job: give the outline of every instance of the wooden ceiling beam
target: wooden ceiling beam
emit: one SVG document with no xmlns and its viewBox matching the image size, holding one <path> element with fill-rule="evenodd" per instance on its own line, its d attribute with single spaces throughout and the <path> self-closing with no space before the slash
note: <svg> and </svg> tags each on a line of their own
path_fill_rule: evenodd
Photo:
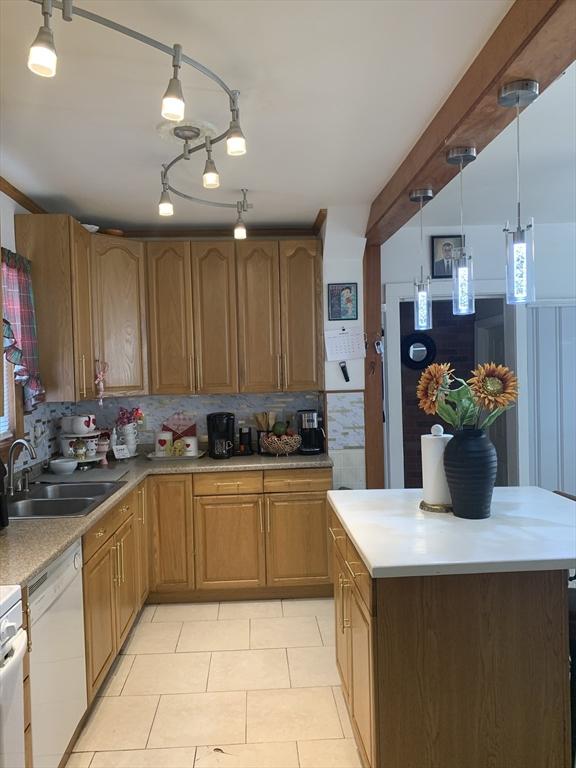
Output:
<svg viewBox="0 0 576 768">
<path fill-rule="evenodd" d="M 445 156 L 447 147 L 474 144 L 480 153 L 513 120 L 515 111 L 500 107 L 497 98 L 500 87 L 510 81 L 524 78 L 539 80 L 541 93 L 576 59 L 576 0 L 517 0 L 395 173 L 372 203 L 366 234 L 368 245 L 379 245 L 386 241 L 414 215 L 418 206 L 408 200 L 409 191 L 415 188 L 432 187 L 436 195 L 457 173 L 459 168 L 447 164 Z"/>
<path fill-rule="evenodd" d="M 47 211 L 20 190 L 7 181 L 4 177 L 0 176 L 0 192 L 2 192 L 32 213 L 47 213 Z"/>
</svg>

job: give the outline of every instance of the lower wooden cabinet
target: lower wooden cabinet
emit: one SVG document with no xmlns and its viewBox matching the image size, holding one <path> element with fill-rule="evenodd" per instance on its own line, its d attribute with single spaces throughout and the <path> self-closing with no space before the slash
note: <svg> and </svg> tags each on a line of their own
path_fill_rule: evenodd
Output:
<svg viewBox="0 0 576 768">
<path fill-rule="evenodd" d="M 148 478 L 148 511 L 151 517 L 150 544 L 150 592 L 174 592 L 194 589 L 194 553 L 192 487 L 192 475 L 161 475 Z"/>
<path fill-rule="evenodd" d="M 266 510 L 267 562 L 267 584 L 273 586 L 283 586 L 329 584 L 331 580 L 329 558 L 326 504 L 326 493 L 322 491 L 306 493 L 284 493 L 270 494 L 265 497 Z"/>
<path fill-rule="evenodd" d="M 350 658 L 350 593 L 351 585 L 347 570 L 344 564 L 344 560 L 335 547 L 334 552 L 333 578 L 334 576 L 335 634 L 336 662 L 340 675 L 342 691 L 346 701 L 350 698 L 351 663 Z"/>
<path fill-rule="evenodd" d="M 116 598 L 115 602 L 116 610 L 116 636 L 118 648 L 122 647 L 140 607 L 138 591 L 138 567 L 137 546 L 135 529 L 136 525 L 134 515 L 131 515 L 115 534 L 115 541 L 117 560 Z"/>
<path fill-rule="evenodd" d="M 144 481 L 138 488 L 136 492 L 136 500 L 135 523 L 137 558 L 137 569 L 138 601 L 140 606 L 143 605 L 148 595 L 150 587 L 150 559 L 149 555 L 150 539 L 150 517 L 148 513 L 147 506 L 146 484 Z"/>
<path fill-rule="evenodd" d="M 374 723 L 374 695 L 373 691 L 374 681 L 373 671 L 372 620 L 356 588 L 352 588 L 350 592 L 349 604 L 350 610 L 349 626 L 350 646 L 350 661 L 349 678 L 350 682 L 349 697 L 351 716 L 369 765 L 374 765 L 373 731 Z"/>
<path fill-rule="evenodd" d="M 266 581 L 265 541 L 262 496 L 258 495 L 214 496 L 199 497 L 195 499 L 194 516 L 196 551 L 196 589 L 204 589 L 246 588 L 264 586 Z"/>
</svg>

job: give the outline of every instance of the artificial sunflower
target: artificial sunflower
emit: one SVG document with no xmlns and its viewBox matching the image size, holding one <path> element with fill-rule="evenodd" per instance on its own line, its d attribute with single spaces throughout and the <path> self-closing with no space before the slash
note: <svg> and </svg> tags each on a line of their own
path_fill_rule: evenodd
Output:
<svg viewBox="0 0 576 768">
<path fill-rule="evenodd" d="M 468 381 L 474 397 L 479 406 L 491 411 L 497 408 L 506 408 L 510 406 L 516 401 L 518 394 L 518 384 L 517 379 L 513 372 L 505 366 L 488 363 L 477 367 L 472 372 L 473 376 Z"/>
<path fill-rule="evenodd" d="M 437 402 L 440 393 L 449 389 L 450 375 L 454 372 L 449 363 L 443 363 L 441 364 L 433 363 L 424 370 L 420 378 L 417 388 L 417 395 L 419 402 L 419 407 L 426 413 L 434 416 L 437 412 Z"/>
</svg>

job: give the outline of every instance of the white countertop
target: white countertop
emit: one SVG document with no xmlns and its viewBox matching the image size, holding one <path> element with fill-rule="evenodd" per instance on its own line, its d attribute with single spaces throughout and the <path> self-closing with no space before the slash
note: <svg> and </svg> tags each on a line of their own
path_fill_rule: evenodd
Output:
<svg viewBox="0 0 576 768">
<path fill-rule="evenodd" d="M 464 520 L 445 513 L 422 512 L 418 507 L 423 493 L 420 489 L 328 491 L 329 502 L 374 578 L 493 572 L 569 569 L 576 568 L 576 503 L 551 492 L 535 487 L 508 487 L 494 489 L 491 517 L 483 520 Z"/>
</svg>

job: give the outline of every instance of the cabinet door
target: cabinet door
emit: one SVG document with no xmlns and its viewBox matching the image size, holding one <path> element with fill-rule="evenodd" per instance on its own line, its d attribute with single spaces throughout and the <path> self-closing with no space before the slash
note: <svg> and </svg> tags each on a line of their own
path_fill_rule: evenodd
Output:
<svg viewBox="0 0 576 768">
<path fill-rule="evenodd" d="M 322 309 L 322 267 L 319 240 L 304 240 L 302 241 L 280 241 L 281 328 L 284 389 L 290 391 L 321 390 L 323 386 Z"/>
<path fill-rule="evenodd" d="M 84 618 L 88 699 L 92 699 L 113 662 L 117 652 L 116 631 L 116 583 L 118 576 L 116 547 L 112 536 L 83 567 Z"/>
<path fill-rule="evenodd" d="M 351 584 L 342 558 L 334 546 L 333 556 L 334 593 L 335 601 L 335 631 L 336 661 L 340 676 L 344 697 L 349 701 L 350 689 L 351 666 L 350 657 L 351 646 L 350 629 L 350 594 Z"/>
<path fill-rule="evenodd" d="M 147 512 L 146 483 L 142 483 L 136 491 L 136 508 L 135 525 L 137 546 L 138 600 L 138 608 L 144 603 L 148 595 L 149 589 L 149 516 Z"/>
<path fill-rule="evenodd" d="M 197 391 L 205 393 L 238 393 L 238 366 L 237 343 L 235 257 L 233 242 L 192 243 L 194 336 L 196 356 Z"/>
<path fill-rule="evenodd" d="M 115 538 L 118 560 L 119 577 L 117 582 L 116 603 L 117 645 L 119 649 L 124 642 L 131 628 L 139 608 L 138 591 L 137 551 L 136 544 L 135 519 L 134 514 L 130 516 L 117 531 Z"/>
<path fill-rule="evenodd" d="M 196 498 L 194 519 L 196 550 L 196 588 L 201 589 L 236 588 L 265 586 L 266 582 L 263 513 L 261 496 L 224 496 Z"/>
<path fill-rule="evenodd" d="M 359 595 L 355 589 L 350 589 L 350 625 L 351 642 L 350 646 L 351 670 L 351 689 L 350 694 L 352 717 L 358 733 L 369 764 L 373 765 L 373 728 L 374 706 L 373 699 L 372 628 L 371 619 L 366 610 Z"/>
<path fill-rule="evenodd" d="M 282 390 L 280 330 L 280 299 L 278 243 L 274 241 L 239 241 L 236 246 L 236 258 L 238 294 L 238 340 L 240 387 L 240 392 L 273 392 Z"/>
<path fill-rule="evenodd" d="M 193 589 L 194 585 L 194 560 L 192 518 L 192 475 L 168 475 L 149 478 L 149 510 L 151 514 L 151 591 L 161 592 Z"/>
<path fill-rule="evenodd" d="M 74 345 L 75 389 L 76 400 L 94 399 L 95 393 L 94 349 L 92 319 L 92 287 L 91 264 L 91 236 L 76 220 L 70 219 L 72 306 L 72 321 Z"/>
<path fill-rule="evenodd" d="M 146 394 L 148 390 L 144 268 L 144 258 L 143 245 L 125 238 L 96 235 L 92 239 L 93 317 L 95 337 L 95 358 L 109 366 L 106 376 L 106 391 L 109 395 L 130 394 Z"/>
<path fill-rule="evenodd" d="M 148 242 L 146 248 L 148 292 L 148 312 L 150 372 L 150 394 L 175 394 L 190 393 L 195 391 L 192 327 L 192 301 L 190 243 L 174 241 L 170 242 Z"/>
<path fill-rule="evenodd" d="M 269 585 L 280 586 L 331 583 L 328 550 L 326 500 L 326 492 L 313 492 L 304 494 L 272 494 L 266 496 L 267 564 L 267 581 Z"/>
</svg>

